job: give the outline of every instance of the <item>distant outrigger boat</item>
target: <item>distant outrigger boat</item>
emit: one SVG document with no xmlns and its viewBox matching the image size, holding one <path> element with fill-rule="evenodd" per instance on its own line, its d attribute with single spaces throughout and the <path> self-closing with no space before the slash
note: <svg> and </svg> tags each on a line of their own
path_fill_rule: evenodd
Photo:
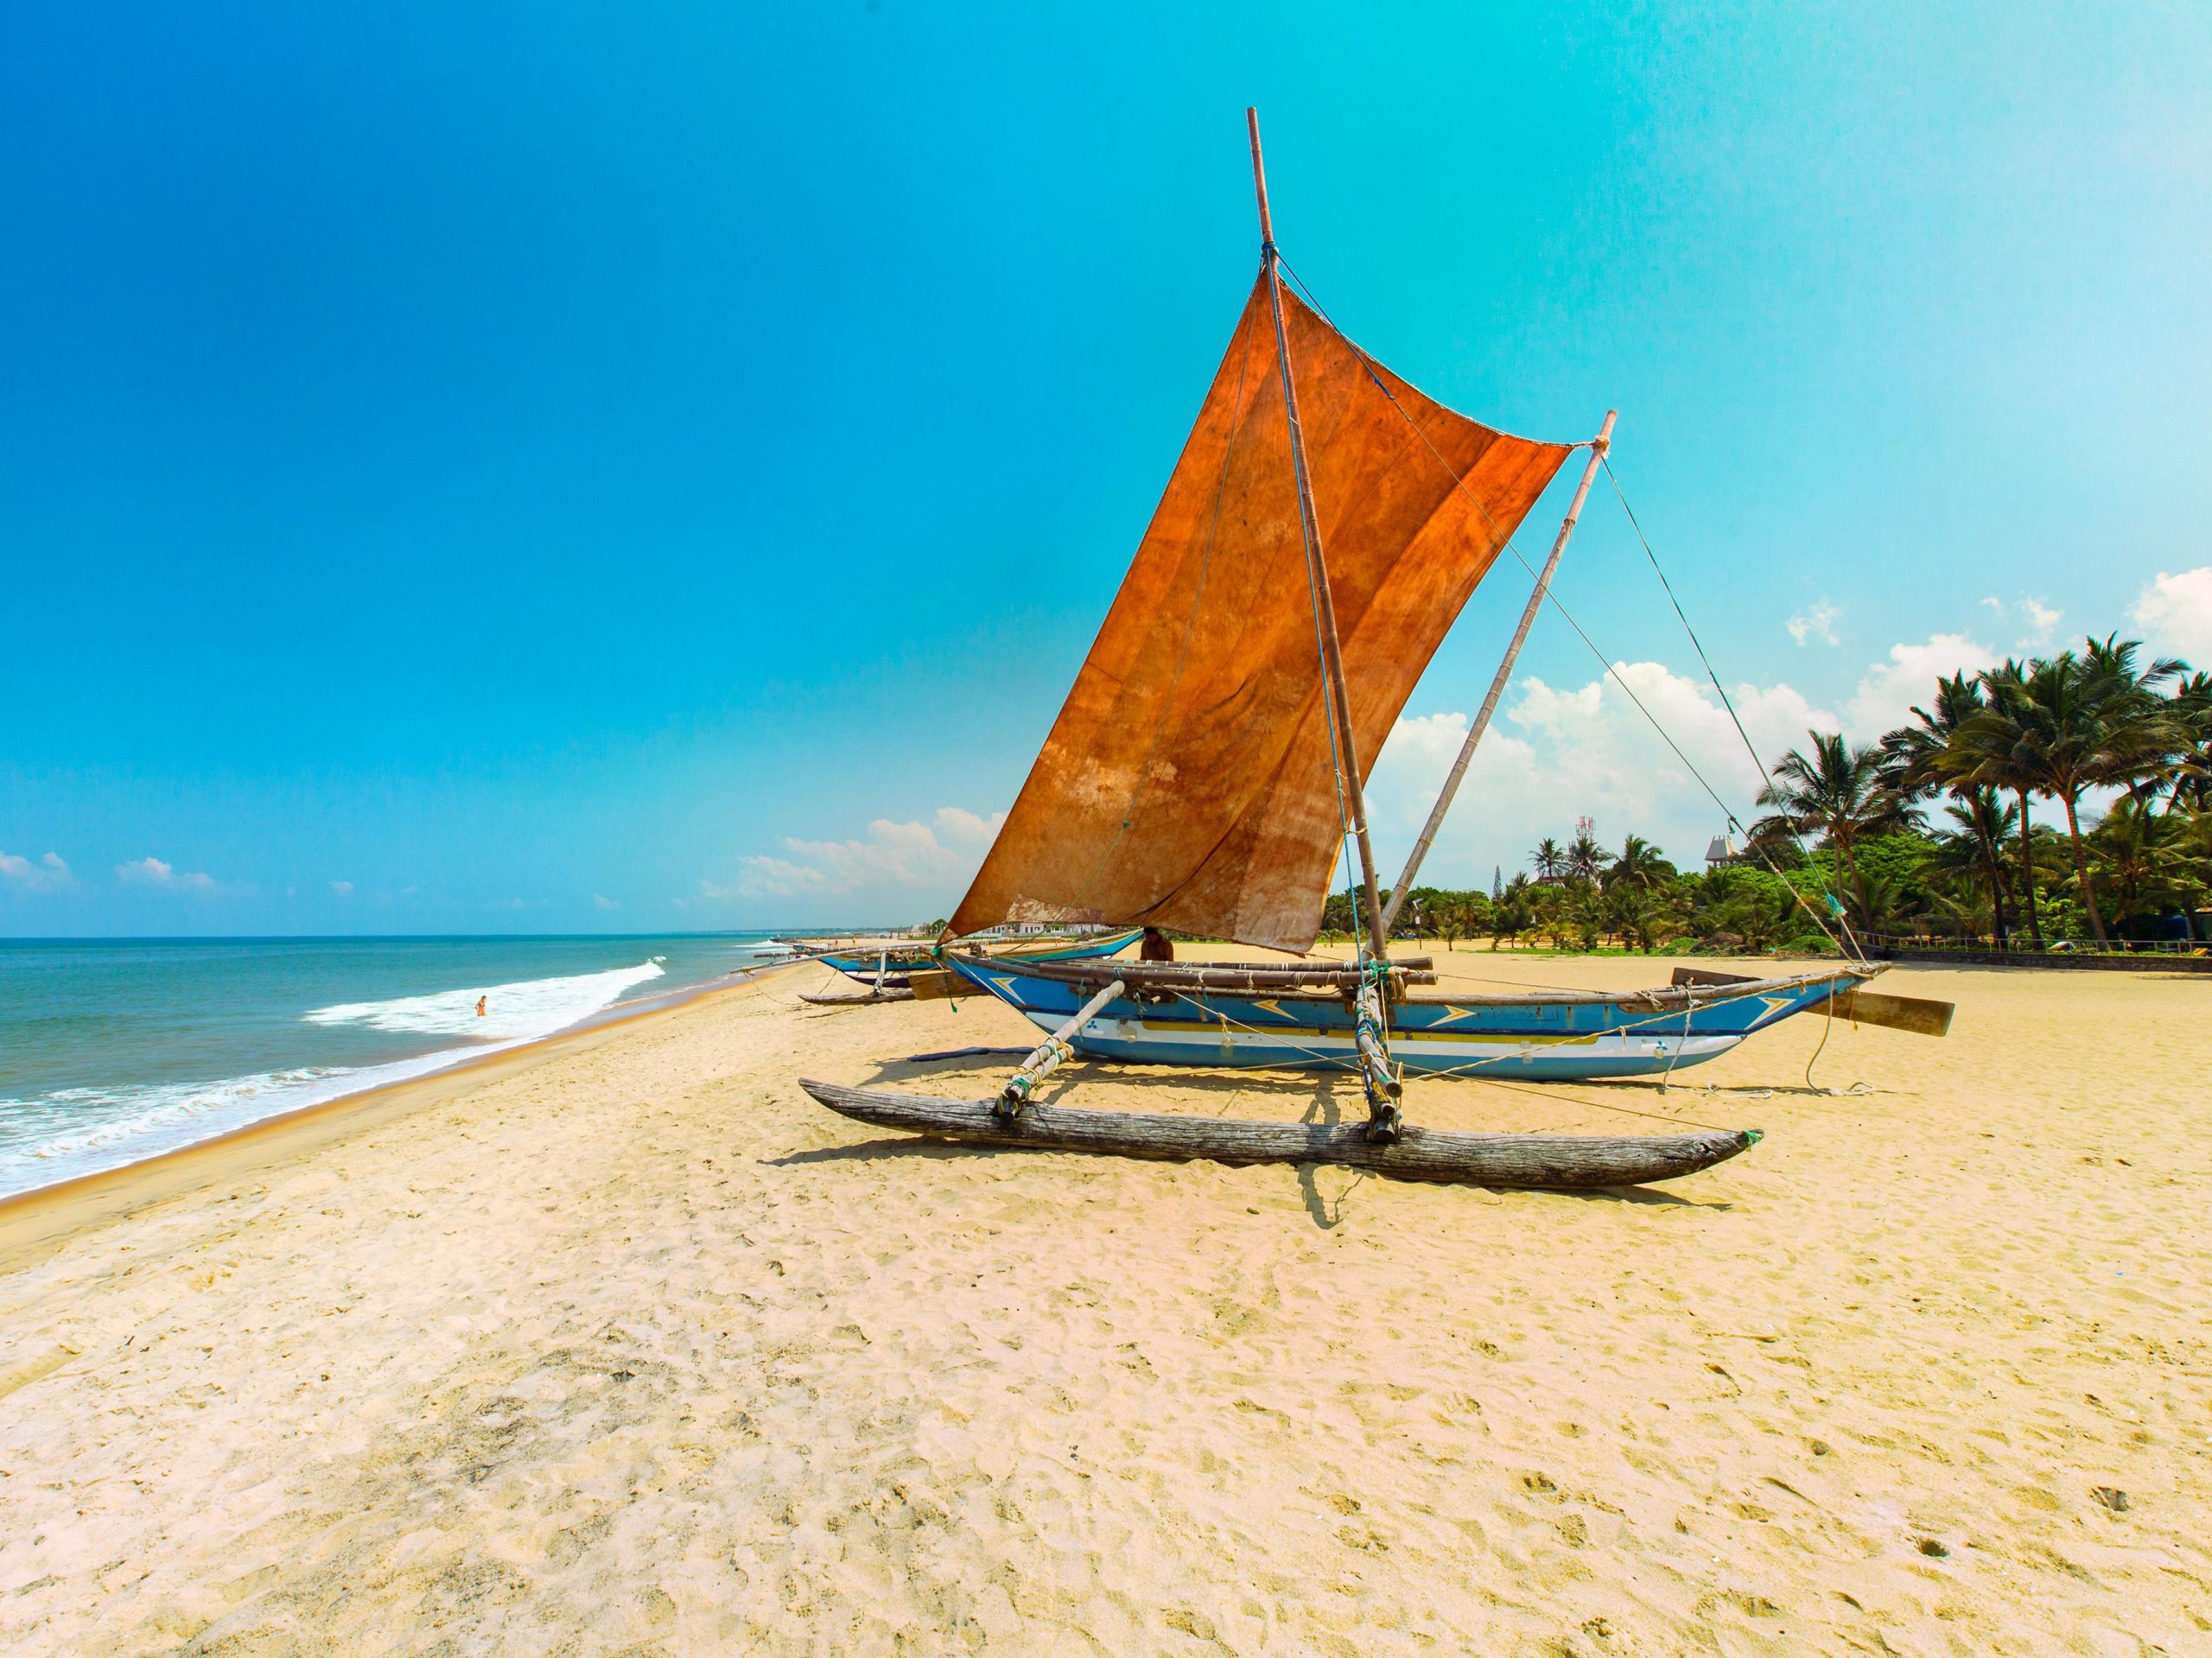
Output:
<svg viewBox="0 0 2212 1658">
<path fill-rule="evenodd" d="M 967 992 L 969 982 L 948 963 L 939 945 L 892 945 L 887 943 L 877 950 L 848 950 L 826 952 L 817 957 L 824 964 L 868 987 L 881 1000 L 946 999 Z M 1141 929 L 1133 928 L 1075 940 L 1064 937 L 1014 940 L 1002 950 L 982 953 L 982 960 L 1062 962 L 1100 960 L 1117 955 L 1141 937 Z M 810 1001 L 850 1001 L 855 999 L 806 997 Z M 893 997 L 887 992 L 906 992 L 906 995 Z"/>
<path fill-rule="evenodd" d="M 1623 1185 L 1693 1172 L 1738 1153 L 1759 1137 L 1752 1131 L 1622 1136 L 1450 1134 L 1406 1126 L 1399 1106 L 1404 1074 L 1560 1079 L 1649 1075 L 1696 1064 L 1806 1008 L 1859 1000 L 1860 1018 L 1928 1029 L 1928 1003 L 1894 1019 L 1857 988 L 1881 968 L 1863 963 L 1775 980 L 1715 981 L 1710 974 L 1650 991 L 1414 998 L 1408 987 L 1436 981 L 1427 961 L 1388 959 L 1389 932 L 1500 697 L 1610 443 L 1612 414 L 1587 443 L 1567 445 L 1516 438 L 1455 414 L 1382 367 L 1282 284 L 1254 112 L 1247 111 L 1262 243 L 1261 269 L 1226 355 L 1121 590 L 1015 804 L 943 937 L 949 940 L 1007 923 L 1140 924 L 1303 955 L 1318 938 L 1332 867 L 1350 839 L 1360 873 L 1360 951 L 1353 962 L 1234 963 L 1027 962 L 947 952 L 950 966 L 1052 1032 L 993 1100 L 953 1101 L 803 1080 L 817 1101 L 857 1120 L 943 1137 L 1173 1159 L 1343 1163 L 1421 1178 L 1568 1189 Z M 1457 614 L 1571 453 L 1586 447 L 1589 461 L 1516 634 L 1387 909 L 1376 880 L 1362 794 L 1369 765 Z M 1145 1063 L 1352 1070 L 1363 1079 L 1366 1122 L 1319 1126 L 1045 1107 L 1032 1097 L 1045 1077 L 1074 1054 Z"/>
</svg>

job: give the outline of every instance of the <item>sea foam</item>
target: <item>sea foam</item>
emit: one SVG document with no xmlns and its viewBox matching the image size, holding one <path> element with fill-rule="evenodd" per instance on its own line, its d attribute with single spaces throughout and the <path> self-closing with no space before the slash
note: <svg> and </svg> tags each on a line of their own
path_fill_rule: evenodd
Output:
<svg viewBox="0 0 2212 1658">
<path fill-rule="evenodd" d="M 632 987 L 663 975 L 664 969 L 655 961 L 594 974 L 470 988 L 381 1001 L 339 1004 L 311 1010 L 303 1016 L 308 1022 L 327 1026 L 354 1025 L 387 1032 L 455 1036 L 495 1040 L 529 1040 L 563 1029 L 613 1003 Z M 486 1010 L 481 1017 L 475 1011 L 480 997 Z"/>
<path fill-rule="evenodd" d="M 434 1072 L 463 1060 L 522 1045 L 575 1025 L 619 1001 L 626 990 L 664 975 L 658 960 L 594 974 L 469 988 L 383 1001 L 341 1004 L 313 1009 L 303 1020 L 323 1026 L 358 1026 L 389 1032 L 471 1039 L 391 1062 L 365 1066 L 303 1067 L 202 1083 L 60 1089 L 29 1099 L 0 1099 L 0 1197 L 27 1191 L 157 1156 L 273 1116 Z M 480 997 L 486 1003 L 484 1017 L 474 1012 Z"/>
</svg>

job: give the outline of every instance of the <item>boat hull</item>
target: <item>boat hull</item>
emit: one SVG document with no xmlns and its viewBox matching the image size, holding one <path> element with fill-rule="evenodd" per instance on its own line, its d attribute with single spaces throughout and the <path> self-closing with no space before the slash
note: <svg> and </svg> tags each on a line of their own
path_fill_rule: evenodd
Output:
<svg viewBox="0 0 2212 1658">
<path fill-rule="evenodd" d="M 1848 969 L 1791 979 L 1611 996 L 1509 997 L 1402 1001 L 1389 1007 L 1389 1057 L 1408 1076 L 1491 1076 L 1504 1080 L 1561 1081 L 1664 1074 L 1699 1064 L 1729 1051 L 1751 1034 L 1862 982 L 1864 971 Z M 1268 997 L 1209 990 L 1177 990 L 1165 994 L 1135 992 L 1116 999 L 1071 1039 L 1078 1053 L 1117 1062 L 1215 1067 L 1357 1070 L 1356 1017 L 1345 999 L 1313 995 Z M 965 977 L 1048 1031 L 1057 1028 L 1077 1011 L 1096 987 L 1025 971 L 1020 962 L 954 958 Z"/>
<path fill-rule="evenodd" d="M 993 1101 L 933 1099 L 804 1079 L 800 1085 L 823 1106 L 859 1121 L 957 1141 L 1183 1161 L 1205 1159 L 1233 1165 L 1331 1163 L 1411 1180 L 1539 1190 L 1579 1191 L 1630 1186 L 1697 1172 L 1740 1153 L 1760 1138 L 1755 1131 L 1714 1130 L 1667 1135 L 1469 1134 L 1408 1127 L 1396 1141 L 1382 1145 L 1367 1140 L 1364 1123 L 1321 1124 L 1267 1122 L 1213 1117 L 1087 1110 L 1029 1104 L 1011 1122 L 997 1115 Z"/>
</svg>

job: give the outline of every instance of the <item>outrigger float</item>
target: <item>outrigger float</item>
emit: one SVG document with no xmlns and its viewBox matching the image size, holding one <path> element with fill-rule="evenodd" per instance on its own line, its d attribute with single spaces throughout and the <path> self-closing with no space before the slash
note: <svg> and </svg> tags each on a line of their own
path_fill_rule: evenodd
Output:
<svg viewBox="0 0 2212 1658">
<path fill-rule="evenodd" d="M 1552 1081 L 1668 1074 L 1712 1058 L 1779 1020 L 1815 1007 L 1923 1031 L 1948 1021 L 1946 1005 L 1870 996 L 1868 962 L 1766 981 L 1688 971 L 1648 992 L 1414 996 L 1437 980 L 1430 961 L 1389 957 L 1391 928 L 1502 695 L 1611 442 L 1614 415 L 1584 444 L 1519 439 L 1457 415 L 1382 367 L 1289 289 L 1274 238 L 1255 113 L 1247 111 L 1261 230 L 1261 269 L 1224 359 L 1120 592 L 1014 807 L 938 944 L 945 965 L 1050 1032 L 993 1099 L 949 1100 L 803 1079 L 814 1099 L 856 1121 L 954 1140 L 1222 1163 L 1338 1163 L 1412 1178 L 1570 1190 L 1627 1185 L 1693 1173 L 1740 1153 L 1760 1137 L 1751 1129 L 1622 1136 L 1450 1133 L 1408 1126 L 1401 1107 L 1405 1077 Z M 1444 635 L 1566 460 L 1586 448 L 1586 467 L 1509 648 L 1387 908 L 1376 877 L 1363 796 L 1369 767 Z M 1128 1063 L 1353 1071 L 1362 1081 L 1368 1121 L 1328 1125 L 1066 1109 L 1034 1099 L 1046 1077 L 1073 1055 Z M 1332 871 L 1349 842 L 1358 873 L 1359 950 L 1352 962 L 1215 963 L 1016 960 L 945 950 L 946 942 L 1014 922 L 1168 928 L 1303 956 L 1319 936 Z"/>
</svg>

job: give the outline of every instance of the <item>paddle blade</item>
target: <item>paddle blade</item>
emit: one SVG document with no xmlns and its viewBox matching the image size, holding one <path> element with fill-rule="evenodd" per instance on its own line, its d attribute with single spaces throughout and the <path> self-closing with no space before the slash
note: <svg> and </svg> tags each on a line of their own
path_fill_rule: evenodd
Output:
<svg viewBox="0 0 2212 1658">
<path fill-rule="evenodd" d="M 1835 1014 L 1857 1023 L 1898 1029 L 1935 1037 L 1947 1035 L 1956 1006 L 1948 1001 L 1893 995 L 1858 988 L 1841 991 L 1833 998 Z M 1672 985 L 1723 985 L 1752 981 L 1743 975 L 1697 968 L 1676 967 L 1672 973 Z"/>
<path fill-rule="evenodd" d="M 1879 1026 L 1936 1037 L 1947 1035 L 1956 1006 L 1948 1001 L 1891 995 L 1860 988 L 1844 991 L 1833 999 L 1836 1013 L 1856 1023 Z"/>
</svg>

